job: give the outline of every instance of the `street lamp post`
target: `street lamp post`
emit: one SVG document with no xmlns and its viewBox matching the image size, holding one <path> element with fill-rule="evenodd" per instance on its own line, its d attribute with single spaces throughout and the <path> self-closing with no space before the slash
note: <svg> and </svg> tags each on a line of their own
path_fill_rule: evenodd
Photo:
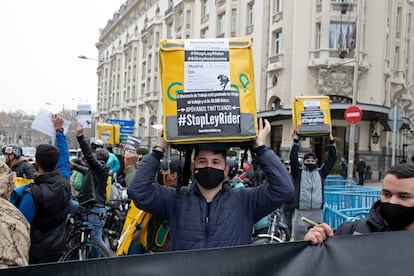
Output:
<svg viewBox="0 0 414 276">
<path fill-rule="evenodd" d="M 356 30 L 356 34 L 355 57 L 355 61 L 353 79 L 353 88 L 352 101 L 352 105 L 357 105 L 357 96 L 359 68 L 359 55 L 361 39 L 360 38 L 360 30 L 362 21 L 361 12 L 363 5 L 364 0 L 359 0 L 361 1 L 356 2 L 357 8 L 357 21 L 355 26 Z M 348 160 L 348 175 L 347 177 L 348 181 L 352 181 L 353 177 L 354 160 L 355 154 L 355 124 L 351 124 L 350 127 L 349 145 Z"/>
</svg>

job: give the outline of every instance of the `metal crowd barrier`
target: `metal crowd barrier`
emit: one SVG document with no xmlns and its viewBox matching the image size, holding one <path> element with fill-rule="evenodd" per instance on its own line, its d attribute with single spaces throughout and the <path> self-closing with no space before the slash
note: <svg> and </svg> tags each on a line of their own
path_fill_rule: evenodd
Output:
<svg viewBox="0 0 414 276">
<path fill-rule="evenodd" d="M 325 203 L 324 206 L 324 218 L 325 222 L 335 229 L 342 223 L 348 221 L 352 221 L 363 218 L 366 218 L 372 205 L 381 198 L 381 189 L 369 187 L 361 186 L 354 184 L 348 185 L 349 182 L 343 179 L 332 178 L 328 178 L 325 182 L 324 199 Z"/>
</svg>

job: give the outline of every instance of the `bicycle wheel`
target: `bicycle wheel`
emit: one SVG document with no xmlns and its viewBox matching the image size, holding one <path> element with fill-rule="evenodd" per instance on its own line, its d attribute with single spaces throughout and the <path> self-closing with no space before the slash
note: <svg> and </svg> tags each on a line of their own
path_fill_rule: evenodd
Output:
<svg viewBox="0 0 414 276">
<path fill-rule="evenodd" d="M 75 245 L 66 251 L 64 255 L 61 257 L 60 262 L 69 261 L 80 261 L 89 259 L 100 258 L 104 258 L 111 257 L 113 256 L 112 252 L 93 241 L 89 241 L 89 242 L 81 244 L 81 243 Z"/>
<path fill-rule="evenodd" d="M 273 243 L 288 242 L 290 238 L 290 234 L 288 229 L 284 228 L 277 228 L 273 237 L 272 237 L 268 234 L 260 234 L 252 239 L 252 244 L 268 244 Z"/>
</svg>

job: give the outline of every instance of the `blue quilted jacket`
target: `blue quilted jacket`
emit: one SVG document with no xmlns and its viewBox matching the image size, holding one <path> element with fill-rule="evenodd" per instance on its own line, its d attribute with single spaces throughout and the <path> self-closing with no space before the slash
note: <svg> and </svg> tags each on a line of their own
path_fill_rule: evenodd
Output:
<svg viewBox="0 0 414 276">
<path fill-rule="evenodd" d="M 158 216 L 169 220 L 171 229 L 171 242 L 172 250 L 183 250 L 242 245 L 249 244 L 254 223 L 280 206 L 293 195 L 294 189 L 289 174 L 273 151 L 267 150 L 256 159 L 266 176 L 267 183 L 257 187 L 233 189 L 226 183 L 220 192 L 214 197 L 208 213 L 208 205 L 194 181 L 192 187 L 182 187 L 180 196 L 176 197 L 176 192 L 174 188 L 162 186 L 153 182 L 160 165 L 160 153 L 154 151 L 150 154 L 143 157 L 134 176 L 128 188 L 129 196 L 139 208 Z"/>
</svg>

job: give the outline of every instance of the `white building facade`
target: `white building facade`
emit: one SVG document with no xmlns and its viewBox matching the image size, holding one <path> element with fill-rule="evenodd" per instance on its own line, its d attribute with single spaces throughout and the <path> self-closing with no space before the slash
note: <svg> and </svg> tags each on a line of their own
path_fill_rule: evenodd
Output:
<svg viewBox="0 0 414 276">
<path fill-rule="evenodd" d="M 202 38 L 252 37 L 253 43 L 257 114 L 272 121 L 272 134 L 268 145 L 283 158 L 288 158 L 293 128 L 291 107 L 294 96 L 313 96 L 322 95 L 330 97 L 333 134 L 342 141 L 338 146 L 341 155 L 347 156 L 349 148 L 349 127 L 343 116 L 345 109 L 355 102 L 363 111 L 362 120 L 357 124 L 355 140 L 355 158 L 363 157 L 368 165 L 372 167 L 375 177 L 381 178 L 381 172 L 391 164 L 392 152 L 394 148 L 397 161 L 410 158 L 414 152 L 412 147 L 414 123 L 414 39 L 413 0 L 215 0 L 127 0 L 102 29 L 100 38 L 96 45 L 99 52 L 97 103 L 95 118 L 97 124 L 110 119 L 135 120 L 135 135 L 143 137 L 143 146 L 149 147 L 155 143 L 156 131 L 151 125 L 162 123 L 162 93 L 160 89 L 159 60 L 159 40 L 166 38 Z M 300 147 L 304 151 L 315 151 L 323 162 L 326 138 L 311 137 L 303 140 Z M 392 145 L 392 133 L 388 120 L 389 110 L 396 105 L 401 106 L 405 114 L 399 122 L 395 146 Z M 353 87 L 355 60 L 355 50 L 345 53 L 357 25 L 359 34 L 358 79 L 355 93 Z M 338 53 L 338 41 L 344 50 Z"/>
</svg>

